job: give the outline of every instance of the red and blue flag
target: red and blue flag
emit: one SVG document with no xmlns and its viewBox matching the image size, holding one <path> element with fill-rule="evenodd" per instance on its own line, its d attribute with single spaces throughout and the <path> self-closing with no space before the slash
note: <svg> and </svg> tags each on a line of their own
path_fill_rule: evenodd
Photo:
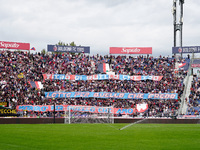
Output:
<svg viewBox="0 0 200 150">
<path fill-rule="evenodd" d="M 36 50 L 35 47 L 33 47 L 30 49 L 35 51 Z"/>
<path fill-rule="evenodd" d="M 43 88 L 43 84 L 39 81 L 28 81 L 29 85 L 30 83 L 31 88 L 43 89 L 41 88 Z"/>
</svg>

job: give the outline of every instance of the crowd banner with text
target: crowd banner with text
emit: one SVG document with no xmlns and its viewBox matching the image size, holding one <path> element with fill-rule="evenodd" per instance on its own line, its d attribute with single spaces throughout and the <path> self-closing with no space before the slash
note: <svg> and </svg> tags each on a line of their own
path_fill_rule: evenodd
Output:
<svg viewBox="0 0 200 150">
<path fill-rule="evenodd" d="M 200 68 L 200 59 L 194 59 L 192 64 L 191 65 L 192 68 Z"/>
<path fill-rule="evenodd" d="M 87 112 L 94 113 L 108 113 L 108 108 L 94 106 L 90 106 L 88 109 L 88 106 L 76 105 L 56 105 L 55 107 L 55 111 L 65 111 L 69 110 L 69 106 L 70 106 L 70 110 L 73 111 Z M 28 111 L 43 112 L 54 111 L 54 106 L 52 105 L 19 105 L 16 107 L 17 111 Z M 136 112 L 136 109 L 134 108 L 114 108 L 109 110 L 109 112 L 111 112 L 115 114 L 132 114 Z M 140 110 L 140 112 L 143 112 L 147 110 L 145 110 Z M 112 112 L 113 111 L 115 112 Z"/>
<path fill-rule="evenodd" d="M 14 116 L 20 116 L 17 114 L 17 110 L 16 109 L 12 109 L 8 108 L 0 107 L 0 117 Z"/>
<path fill-rule="evenodd" d="M 80 98 L 78 97 L 85 98 L 92 98 L 90 97 L 99 98 L 106 98 L 123 99 L 176 99 L 178 98 L 178 94 L 176 93 L 124 93 L 106 92 L 60 92 L 56 91 L 54 92 L 45 92 L 45 97 L 48 98 Z"/>
<path fill-rule="evenodd" d="M 200 68 L 200 64 L 191 64 L 191 67 L 194 68 Z"/>
<path fill-rule="evenodd" d="M 147 80 L 159 81 L 161 80 L 163 76 L 137 76 L 121 75 L 115 75 L 103 74 L 89 75 L 91 76 L 83 75 L 73 75 L 57 74 L 43 74 L 43 78 L 46 79 L 63 80 L 105 80 L 109 79 L 120 80 L 132 80 L 136 81 Z"/>
<path fill-rule="evenodd" d="M 12 42 L 0 41 L 0 49 L 8 49 L 23 50 L 30 50 L 30 43 L 26 43 Z"/>
<path fill-rule="evenodd" d="M 173 54 L 177 54 L 180 53 L 178 54 L 185 53 L 200 53 L 200 46 L 189 46 L 185 47 L 172 47 L 172 52 Z"/>
<path fill-rule="evenodd" d="M 112 54 L 152 54 L 152 47 L 110 47 L 110 49 L 109 53 Z"/>
<path fill-rule="evenodd" d="M 90 53 L 90 47 L 86 46 L 67 46 L 53 45 L 47 45 L 47 51 L 50 52 L 63 52 L 78 53 Z"/>
</svg>

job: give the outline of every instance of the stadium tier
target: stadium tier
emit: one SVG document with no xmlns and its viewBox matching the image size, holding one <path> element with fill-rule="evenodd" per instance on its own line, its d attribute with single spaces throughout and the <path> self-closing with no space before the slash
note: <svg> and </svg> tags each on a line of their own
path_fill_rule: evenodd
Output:
<svg viewBox="0 0 200 150">
<path fill-rule="evenodd" d="M 94 55 L 62 53 L 63 54 L 39 54 L 41 53 L 32 54 L 24 52 L 10 51 L 0 51 L 0 82 L 0 101 L 4 101 L 9 102 L 9 108 L 18 109 L 18 113 L 33 116 L 52 116 L 52 109 L 39 109 L 43 106 L 51 106 L 54 104 L 61 106 L 66 106 L 70 105 L 77 106 L 113 107 L 117 109 L 115 115 L 118 116 L 128 115 L 130 117 L 159 117 L 167 117 L 176 114 L 180 108 L 181 98 L 183 96 L 184 86 L 184 80 L 187 75 L 187 71 L 190 60 L 188 59 L 182 59 L 178 61 L 179 65 L 177 68 L 176 65 L 175 59 L 161 56 L 157 58 L 146 56 L 139 56 L 135 57 L 131 56 Z M 57 111 L 57 116 L 60 116 L 64 115 L 64 110 Z M 80 95 L 84 93 L 87 95 Z M 182 68 L 180 69 L 180 63 Z"/>
</svg>

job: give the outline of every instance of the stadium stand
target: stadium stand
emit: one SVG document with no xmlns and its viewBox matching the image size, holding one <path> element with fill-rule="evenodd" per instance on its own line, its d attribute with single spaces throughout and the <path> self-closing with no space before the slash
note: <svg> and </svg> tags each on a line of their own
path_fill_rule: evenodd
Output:
<svg viewBox="0 0 200 150">
<path fill-rule="evenodd" d="M 10 51 L 0 51 L 0 90 L 0 101 L 7 101 L 10 103 L 10 107 L 14 108 L 18 105 L 51 105 L 55 102 L 58 104 L 79 105 L 102 106 L 112 106 L 116 108 L 135 108 L 136 104 L 143 103 L 148 104 L 148 110 L 142 113 L 137 112 L 132 116 L 145 116 L 151 117 L 155 116 L 166 117 L 170 116 L 180 108 L 180 101 L 184 88 L 183 80 L 187 74 L 188 67 L 178 70 L 179 73 L 175 72 L 175 59 L 161 56 L 157 58 L 144 56 L 139 56 L 135 57 L 131 56 L 116 56 L 108 55 L 102 56 L 97 54 L 92 56 L 81 54 L 72 54 L 68 53 L 58 54 L 39 54 L 41 53 L 31 54 L 26 52 Z M 75 92 L 80 91 L 103 92 L 113 92 L 136 93 L 178 93 L 178 100 L 169 99 L 171 100 L 144 99 L 130 99 L 126 100 L 122 99 L 117 99 L 109 98 L 111 99 L 88 98 L 55 98 L 57 99 L 46 98 L 44 93 L 49 91 L 62 91 Z M 162 81 L 157 81 L 147 80 L 143 81 L 123 80 L 105 80 L 81 81 L 59 80 L 54 80 L 50 79 L 44 80 L 43 74 L 47 74 L 92 75 L 99 73 L 97 65 L 102 63 L 108 63 L 111 71 L 116 74 L 133 75 L 146 75 L 163 76 Z M 43 88 L 39 89 L 31 86 L 29 81 L 41 81 Z M 199 104 L 196 100 L 199 93 L 194 94 L 194 89 L 191 94 L 192 96 L 196 95 L 194 102 L 191 97 L 190 102 L 193 106 L 197 106 Z M 42 113 L 31 112 L 36 115 L 51 116 L 52 112 Z M 189 59 L 182 59 L 181 62 L 187 61 L 189 65 Z M 197 107 L 192 107 L 192 111 Z"/>
<path fill-rule="evenodd" d="M 196 75 L 193 76 L 193 80 L 192 82 L 190 91 L 189 100 L 187 101 L 188 103 L 187 115 L 200 115 L 200 77 L 199 77 Z"/>
</svg>

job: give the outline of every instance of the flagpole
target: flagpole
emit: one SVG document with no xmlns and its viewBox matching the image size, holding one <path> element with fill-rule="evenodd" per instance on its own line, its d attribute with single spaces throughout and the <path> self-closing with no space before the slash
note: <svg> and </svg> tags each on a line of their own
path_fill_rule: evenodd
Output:
<svg viewBox="0 0 200 150">
<path fill-rule="evenodd" d="M 30 56 L 30 50 L 32 49 L 29 49 L 28 52 L 29 54 L 28 55 Z"/>
</svg>

